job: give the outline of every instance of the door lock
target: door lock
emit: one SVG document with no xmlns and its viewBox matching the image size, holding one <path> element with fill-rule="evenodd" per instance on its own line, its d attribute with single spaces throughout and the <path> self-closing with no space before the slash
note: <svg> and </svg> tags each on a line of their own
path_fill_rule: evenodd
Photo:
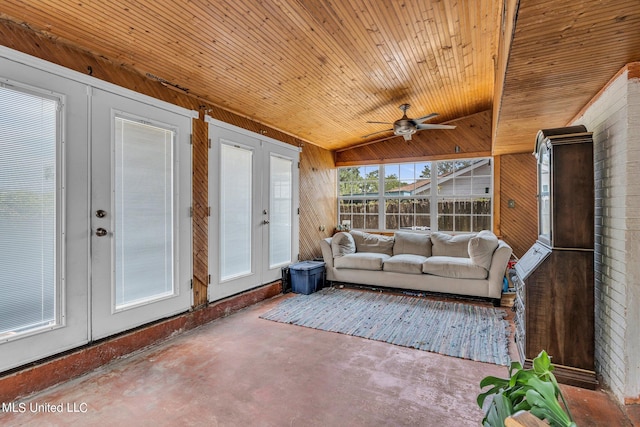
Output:
<svg viewBox="0 0 640 427">
<path fill-rule="evenodd" d="M 102 210 L 97 210 L 95 214 L 97 218 L 104 218 L 106 215 L 106 211 Z"/>
<path fill-rule="evenodd" d="M 103 228 L 98 228 L 96 231 L 96 236 L 101 237 L 102 237 L 108 234 L 107 230 Z"/>
</svg>

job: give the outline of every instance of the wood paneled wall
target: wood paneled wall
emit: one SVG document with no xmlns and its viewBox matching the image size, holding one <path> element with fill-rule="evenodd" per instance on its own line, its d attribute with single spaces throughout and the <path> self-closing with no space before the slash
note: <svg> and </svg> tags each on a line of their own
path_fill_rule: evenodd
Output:
<svg viewBox="0 0 640 427">
<path fill-rule="evenodd" d="M 193 299 L 195 307 L 205 306 L 208 302 L 207 288 L 209 283 L 208 254 L 208 227 L 209 211 L 208 190 L 208 125 L 204 120 L 204 112 L 200 111 L 199 118 L 193 120 L 193 147 L 192 151 L 193 161 L 192 189 L 193 197 L 193 218 L 192 222 L 193 244 Z"/>
<path fill-rule="evenodd" d="M 536 240 L 537 236 L 536 159 L 531 153 L 516 154 L 500 156 L 500 231 L 503 239 L 512 247 L 514 254 L 520 259 Z M 514 202 L 514 208 L 509 208 L 510 199 Z M 534 141 L 530 142 L 533 151 Z"/>
<path fill-rule="evenodd" d="M 337 221 L 337 176 L 332 152 L 320 148 L 312 145 L 305 145 L 301 154 L 300 179 L 300 260 L 307 260 L 322 256 L 319 243 L 322 238 L 331 237 Z"/>
<path fill-rule="evenodd" d="M 412 136 L 412 140 L 406 141 L 400 136 L 393 137 L 386 140 L 337 151 L 336 156 L 336 165 L 343 166 L 362 164 L 372 164 L 429 160 L 476 157 L 487 157 L 491 155 L 491 110 L 487 110 L 458 120 L 447 123 L 457 126 L 452 130 L 426 130 L 418 132 Z"/>
</svg>

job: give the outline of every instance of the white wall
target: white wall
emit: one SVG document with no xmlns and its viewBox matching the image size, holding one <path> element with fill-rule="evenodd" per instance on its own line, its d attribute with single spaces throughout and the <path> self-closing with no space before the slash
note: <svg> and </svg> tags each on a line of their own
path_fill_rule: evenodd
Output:
<svg viewBox="0 0 640 427">
<path fill-rule="evenodd" d="M 640 78 L 629 79 L 625 70 L 597 97 L 580 118 L 571 124 L 583 124 L 594 133 L 596 242 L 595 251 L 595 341 L 596 371 L 622 404 L 637 401 L 640 394 L 640 298 Z"/>
</svg>

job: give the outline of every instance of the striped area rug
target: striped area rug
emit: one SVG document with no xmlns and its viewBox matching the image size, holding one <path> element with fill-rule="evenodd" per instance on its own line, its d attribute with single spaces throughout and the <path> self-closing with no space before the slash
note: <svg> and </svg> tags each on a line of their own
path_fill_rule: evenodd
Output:
<svg viewBox="0 0 640 427">
<path fill-rule="evenodd" d="M 509 325 L 505 319 L 506 311 L 495 308 L 468 304 L 431 300 L 426 298 L 369 292 L 349 289 L 325 288 L 320 291 L 309 295 L 299 295 L 286 299 L 259 318 L 345 334 L 466 359 L 508 366 L 510 362 L 508 351 Z"/>
</svg>

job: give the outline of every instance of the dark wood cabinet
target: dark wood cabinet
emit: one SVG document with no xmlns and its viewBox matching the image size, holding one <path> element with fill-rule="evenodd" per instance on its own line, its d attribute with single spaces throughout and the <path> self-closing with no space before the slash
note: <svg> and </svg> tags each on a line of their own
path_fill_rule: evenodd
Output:
<svg viewBox="0 0 640 427">
<path fill-rule="evenodd" d="M 530 366 L 533 358 L 542 350 L 546 350 L 556 368 L 555 374 L 559 381 L 569 384 L 594 389 L 597 383 L 594 369 L 594 175 L 592 135 L 582 125 L 565 128 L 538 131 L 534 153 L 538 164 L 538 240 L 516 264 L 516 290 L 515 311 L 516 341 L 521 361 L 526 366 Z"/>
</svg>

